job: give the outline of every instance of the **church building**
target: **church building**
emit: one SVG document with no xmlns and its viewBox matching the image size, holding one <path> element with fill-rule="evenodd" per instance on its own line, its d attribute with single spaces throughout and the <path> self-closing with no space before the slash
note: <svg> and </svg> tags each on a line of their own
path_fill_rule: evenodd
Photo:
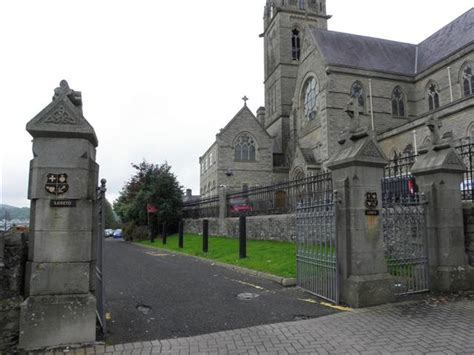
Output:
<svg viewBox="0 0 474 355">
<path fill-rule="evenodd" d="M 255 116 L 245 105 L 217 136 L 216 140 L 200 159 L 201 171 L 201 196 L 215 195 L 219 186 L 224 185 L 233 191 L 290 179 L 298 179 L 323 170 L 327 162 L 338 148 L 339 135 L 350 125 L 346 107 L 350 101 L 363 125 L 375 131 L 380 145 L 388 157 L 417 153 L 418 148 L 429 143 L 429 133 L 424 122 L 433 117 L 443 123 L 442 131 L 456 142 L 474 141 L 474 7 L 420 43 L 411 44 L 327 30 L 330 17 L 326 12 L 326 0 L 267 0 L 264 12 L 264 30 L 263 34 L 265 66 L 265 107 L 260 107 Z"/>
</svg>

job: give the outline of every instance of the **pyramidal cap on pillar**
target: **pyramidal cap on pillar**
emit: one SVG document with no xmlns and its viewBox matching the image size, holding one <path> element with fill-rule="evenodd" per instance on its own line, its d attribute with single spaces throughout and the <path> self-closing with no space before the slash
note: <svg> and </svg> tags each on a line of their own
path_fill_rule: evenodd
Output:
<svg viewBox="0 0 474 355">
<path fill-rule="evenodd" d="M 70 89 L 67 81 L 62 80 L 59 87 L 55 89 L 52 102 L 30 121 L 26 124 L 26 130 L 35 138 L 39 137 L 62 138 L 80 138 L 89 140 L 97 148 L 98 142 L 94 129 L 84 117 L 82 109 L 82 98 L 81 93 Z"/>
<path fill-rule="evenodd" d="M 443 145 L 445 146 L 435 146 L 417 157 L 416 161 L 411 170 L 412 173 L 416 175 L 430 174 L 434 172 L 458 172 L 463 173 L 468 169 L 459 155 L 458 155 L 453 147 Z"/>
<path fill-rule="evenodd" d="M 435 172 L 465 172 L 467 168 L 461 157 L 457 153 L 452 144 L 452 132 L 446 132 L 442 137 L 440 131 L 442 124 L 441 120 L 433 115 L 427 119 L 425 126 L 429 129 L 431 141 L 428 145 L 422 146 L 419 150 L 419 155 L 411 170 L 413 174 L 419 175 L 428 174 Z"/>
<path fill-rule="evenodd" d="M 373 132 L 365 129 L 360 129 L 360 130 L 344 133 L 339 142 L 340 147 L 336 153 L 331 158 L 328 163 L 327 167 L 331 169 L 344 167 L 351 165 L 378 166 L 385 166 L 388 164 L 388 160 L 385 154 L 380 147 L 376 140 Z"/>
</svg>

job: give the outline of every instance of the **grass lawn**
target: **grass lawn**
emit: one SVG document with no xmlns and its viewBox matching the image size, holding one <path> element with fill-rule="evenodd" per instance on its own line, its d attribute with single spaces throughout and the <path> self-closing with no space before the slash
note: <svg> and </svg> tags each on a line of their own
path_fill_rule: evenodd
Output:
<svg viewBox="0 0 474 355">
<path fill-rule="evenodd" d="M 225 237 L 209 237 L 209 245 L 207 254 L 202 252 L 202 237 L 198 235 L 184 234 L 184 249 L 178 248 L 178 235 L 172 235 L 167 237 L 167 244 L 164 246 L 159 238 L 152 245 L 150 241 L 143 241 L 138 244 L 173 251 L 178 251 L 187 254 L 201 257 L 229 264 L 236 265 L 255 270 L 283 277 L 296 277 L 296 267 L 295 244 L 287 242 L 261 241 L 247 240 L 247 259 L 239 259 L 239 240 Z"/>
</svg>

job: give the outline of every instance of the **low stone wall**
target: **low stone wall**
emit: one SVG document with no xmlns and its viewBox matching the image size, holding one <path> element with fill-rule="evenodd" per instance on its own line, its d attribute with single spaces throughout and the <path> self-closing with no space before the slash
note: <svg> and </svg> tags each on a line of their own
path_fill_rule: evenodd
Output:
<svg viewBox="0 0 474 355">
<path fill-rule="evenodd" d="M 203 219 L 186 219 L 184 222 L 184 231 L 185 233 L 194 234 L 202 234 L 203 228 Z M 217 218 L 208 218 L 209 224 L 209 235 L 220 235 L 219 230 L 219 219 Z"/>
<path fill-rule="evenodd" d="M 468 255 L 470 265 L 474 267 L 474 204 L 469 204 L 471 205 L 466 205 L 463 209 L 464 216 L 465 238 L 466 251 Z"/>
<path fill-rule="evenodd" d="M 294 241 L 296 237 L 296 221 L 294 213 L 286 215 L 254 216 L 247 217 L 247 238 L 250 240 L 264 240 L 287 241 Z M 221 235 L 238 238 L 239 234 L 239 218 L 225 218 L 224 223 L 224 233 L 219 232 L 219 220 L 216 218 L 209 218 L 209 235 Z M 185 233 L 191 233 L 198 234 L 202 233 L 202 219 L 197 219 L 193 220 L 189 219 L 185 221 Z"/>
<path fill-rule="evenodd" d="M 0 245 L 4 243 L 3 257 L 3 265 L 0 264 L 0 353 L 13 353 L 18 342 L 19 330 L 20 304 L 23 300 L 25 263 L 27 258 L 27 248 L 26 237 L 21 234 L 11 234 L 7 233 L 0 236 L 4 240 Z"/>
</svg>

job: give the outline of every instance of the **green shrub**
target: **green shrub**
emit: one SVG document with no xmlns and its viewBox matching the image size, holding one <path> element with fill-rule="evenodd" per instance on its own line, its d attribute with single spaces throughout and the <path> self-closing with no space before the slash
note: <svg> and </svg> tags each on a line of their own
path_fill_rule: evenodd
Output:
<svg viewBox="0 0 474 355">
<path fill-rule="evenodd" d="M 147 240 L 149 239 L 148 232 L 148 227 L 146 226 L 138 226 L 134 223 L 132 222 L 127 224 L 126 224 L 123 229 L 123 238 L 127 241 L 140 241 Z"/>
</svg>

